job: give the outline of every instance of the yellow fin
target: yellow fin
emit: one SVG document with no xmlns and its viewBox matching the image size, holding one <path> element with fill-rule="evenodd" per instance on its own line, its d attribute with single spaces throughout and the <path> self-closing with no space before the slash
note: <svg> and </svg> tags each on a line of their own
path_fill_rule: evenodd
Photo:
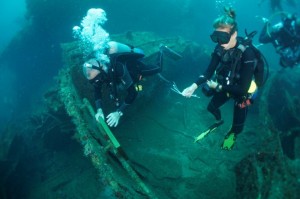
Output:
<svg viewBox="0 0 300 199">
<path fill-rule="evenodd" d="M 198 136 L 195 138 L 194 143 L 195 143 L 202 139 L 209 133 L 210 133 L 216 129 L 218 127 L 213 127 L 215 128 L 209 129 L 206 131 L 202 133 Z"/>
</svg>

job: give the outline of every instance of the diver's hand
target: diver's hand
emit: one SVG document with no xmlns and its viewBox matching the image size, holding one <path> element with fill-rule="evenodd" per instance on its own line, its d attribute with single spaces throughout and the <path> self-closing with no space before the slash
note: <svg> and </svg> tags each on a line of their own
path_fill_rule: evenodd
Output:
<svg viewBox="0 0 300 199">
<path fill-rule="evenodd" d="M 116 127 L 118 125 L 120 117 L 124 114 L 123 113 L 119 111 L 115 111 L 117 112 L 113 112 L 109 114 L 106 118 L 107 118 L 107 121 L 106 121 L 109 126 L 112 127 Z"/>
<path fill-rule="evenodd" d="M 193 84 L 182 91 L 182 95 L 189 98 L 190 97 L 192 96 L 194 92 L 198 87 L 196 83 L 193 83 Z"/>
<path fill-rule="evenodd" d="M 207 84 L 211 89 L 216 89 L 216 88 L 218 85 L 218 83 L 214 81 L 210 80 L 209 81 L 208 79 Z"/>
<path fill-rule="evenodd" d="M 101 108 L 100 107 L 97 111 L 97 114 L 96 112 L 95 116 L 96 121 L 100 122 L 99 121 L 100 116 L 104 121 L 104 116 L 103 112 Z"/>
</svg>

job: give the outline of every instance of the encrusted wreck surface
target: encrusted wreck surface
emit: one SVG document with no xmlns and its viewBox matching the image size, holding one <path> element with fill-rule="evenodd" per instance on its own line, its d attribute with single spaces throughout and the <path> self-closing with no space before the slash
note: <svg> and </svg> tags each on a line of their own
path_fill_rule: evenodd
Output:
<svg viewBox="0 0 300 199">
<path fill-rule="evenodd" d="M 2 159 L 13 158 L 0 164 L 6 171 L 2 189 L 18 187 L 30 175 L 32 179 L 24 191 L 29 198 L 179 198 L 296 198 L 299 194 L 299 185 L 300 171 L 299 164 L 300 152 L 299 123 L 300 108 L 299 97 L 300 70 L 296 68 L 279 73 L 273 73 L 252 108 L 244 131 L 238 138 L 234 151 L 220 151 L 220 145 L 231 124 L 232 105 L 228 104 L 222 109 L 225 124 L 198 143 L 194 143 L 194 137 L 212 123 L 213 117 L 208 114 L 206 107 L 209 100 L 198 91 L 199 98 L 186 99 L 170 90 L 170 85 L 156 76 L 149 77 L 142 82 L 143 88 L 133 105 L 128 108 L 118 127 L 111 130 L 120 144 L 120 148 L 113 147 L 102 128 L 95 122 L 92 111 L 88 109 L 89 103 L 93 105 L 93 90 L 82 74 L 81 67 L 83 62 L 81 53 L 76 43 L 62 44 L 65 64 L 57 78 L 58 84 L 56 88 L 50 90 L 45 96 L 47 109 L 31 118 L 32 128 L 22 130 L 27 132 L 26 136 L 6 136 L 6 143 L 0 154 Z M 210 50 L 178 37 L 166 39 L 147 32 L 128 32 L 127 34 L 114 36 L 112 39 L 144 49 L 147 56 L 147 61 L 151 62 L 158 47 L 162 43 L 181 53 L 185 58 L 176 62 L 165 57 L 163 74 L 166 79 L 176 82 L 180 90 L 189 85 L 208 64 Z M 26 166 L 26 171 L 20 170 L 29 160 L 40 161 L 34 166 Z M 104 102 L 108 112 L 115 108 L 108 98 Z M 15 150 L 18 145 L 31 146 L 26 149 Z M 21 177 L 18 183 L 13 183 L 15 174 Z M 9 193 L 1 191 L 3 198 L 9 198 Z M 9 127 L 6 132 L 14 131 L 14 127 Z"/>
</svg>

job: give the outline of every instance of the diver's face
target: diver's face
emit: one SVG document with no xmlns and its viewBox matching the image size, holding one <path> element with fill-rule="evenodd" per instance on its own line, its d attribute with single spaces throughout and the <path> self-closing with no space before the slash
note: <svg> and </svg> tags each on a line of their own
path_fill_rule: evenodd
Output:
<svg viewBox="0 0 300 199">
<path fill-rule="evenodd" d="M 224 27 L 226 28 L 218 28 L 214 31 L 219 32 L 223 32 L 229 34 L 230 38 L 228 42 L 228 43 L 219 44 L 226 50 L 227 50 L 231 48 L 235 47 L 237 40 L 236 41 L 237 34 L 236 30 L 232 35 L 230 35 L 230 31 L 231 31 L 229 27 Z"/>
<path fill-rule="evenodd" d="M 100 74 L 100 71 L 92 68 L 86 68 L 85 72 L 86 74 L 85 75 L 88 80 L 92 80 L 93 79 L 99 74 Z"/>
</svg>

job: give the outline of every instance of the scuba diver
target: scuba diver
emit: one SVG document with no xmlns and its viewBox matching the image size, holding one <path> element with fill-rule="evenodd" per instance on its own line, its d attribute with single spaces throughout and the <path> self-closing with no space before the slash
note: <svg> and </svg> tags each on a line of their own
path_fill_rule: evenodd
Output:
<svg viewBox="0 0 300 199">
<path fill-rule="evenodd" d="M 104 119 L 104 114 L 102 108 L 102 86 L 105 84 L 109 86 L 111 91 L 111 97 L 116 101 L 117 110 L 107 115 L 106 120 L 107 124 L 111 127 L 115 127 L 118 125 L 120 117 L 123 115 L 125 108 L 131 104 L 136 98 L 138 93 L 135 85 L 142 77 L 156 74 L 162 72 L 163 52 L 172 53 L 172 50 L 165 46 L 161 46 L 157 56 L 155 64 L 146 64 L 143 60 L 144 54 L 142 50 L 138 48 L 114 41 L 110 41 L 107 45 L 106 53 L 109 58 L 109 63 L 105 64 L 96 59 L 91 59 L 83 64 L 83 71 L 84 75 L 94 87 L 95 102 L 97 111 L 95 117 L 98 122 L 100 118 Z M 119 88 L 127 91 L 127 95 L 123 102 L 119 102 L 118 93 Z"/>
<path fill-rule="evenodd" d="M 288 67 L 292 67 L 298 65 L 300 62 L 300 19 L 297 18 L 296 15 L 285 14 L 282 18 L 282 21 L 272 26 L 271 26 L 269 21 L 265 19 L 265 24 L 263 28 L 259 38 L 259 42 L 264 44 L 268 43 L 272 43 L 277 52 L 280 56 L 280 65 L 285 68 Z"/>
<path fill-rule="evenodd" d="M 213 125 L 211 125 L 205 133 L 206 134 L 212 131 L 224 123 L 221 116 L 221 112 L 219 108 L 230 99 L 234 99 L 233 120 L 231 128 L 225 137 L 221 148 L 227 150 L 231 150 L 233 147 L 238 134 L 242 132 L 245 122 L 248 110 L 248 106 L 252 103 L 249 99 L 250 93 L 249 88 L 255 87 L 255 82 L 253 82 L 254 72 L 257 60 L 254 50 L 246 46 L 241 45 L 237 37 L 237 24 L 235 20 L 235 11 L 231 8 L 225 8 L 225 14 L 219 17 L 213 23 L 214 31 L 210 37 L 217 44 L 212 55 L 211 60 L 206 70 L 193 84 L 182 91 L 182 95 L 186 97 L 191 97 L 191 96 L 197 88 L 201 86 L 203 91 L 209 96 L 213 97 L 208 105 L 207 110 L 215 117 L 216 121 Z"/>
<path fill-rule="evenodd" d="M 168 47 L 161 44 L 156 60 L 156 64 L 146 64 L 143 59 L 145 55 L 141 49 L 125 44 L 110 40 L 109 33 L 104 30 L 102 26 L 107 20 L 105 11 L 100 8 L 92 8 L 87 11 L 87 15 L 82 20 L 80 26 L 74 26 L 73 29 L 74 38 L 78 39 L 78 45 L 81 50 L 85 60 L 89 60 L 83 64 L 83 73 L 86 78 L 94 87 L 95 102 L 97 110 L 95 117 L 98 122 L 101 117 L 104 120 L 102 93 L 102 89 L 103 85 L 108 85 L 110 91 L 110 97 L 114 100 L 117 107 L 117 110 L 107 115 L 107 124 L 111 127 L 115 127 L 118 125 L 120 117 L 123 115 L 125 108 L 135 100 L 138 88 L 135 87 L 136 83 L 144 76 L 148 76 L 158 74 L 160 78 L 169 83 L 160 73 L 162 71 L 163 53 L 174 60 L 182 58 L 182 56 Z M 119 102 L 118 90 L 127 90 L 127 95 L 123 102 Z"/>
</svg>

